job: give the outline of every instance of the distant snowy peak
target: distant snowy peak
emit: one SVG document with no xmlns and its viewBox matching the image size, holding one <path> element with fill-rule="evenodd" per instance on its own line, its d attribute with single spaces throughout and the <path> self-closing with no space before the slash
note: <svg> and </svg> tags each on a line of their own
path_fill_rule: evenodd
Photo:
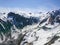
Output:
<svg viewBox="0 0 60 45">
<path fill-rule="evenodd" d="M 40 20 L 42 20 L 41 23 L 44 22 L 48 21 L 48 25 L 50 22 L 50 24 L 54 24 L 54 21 L 56 23 L 60 23 L 60 9 L 58 10 L 54 10 L 56 11 L 47 12 L 46 14 L 39 16 L 41 17 Z"/>
<path fill-rule="evenodd" d="M 60 9 L 58 10 L 56 10 L 48 13 L 52 19 L 53 20 L 56 22 L 59 22 L 60 24 Z"/>
</svg>

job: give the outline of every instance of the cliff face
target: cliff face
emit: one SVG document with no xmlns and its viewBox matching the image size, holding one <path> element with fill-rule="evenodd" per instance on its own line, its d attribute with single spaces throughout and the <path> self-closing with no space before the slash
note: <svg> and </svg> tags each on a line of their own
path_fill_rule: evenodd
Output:
<svg viewBox="0 0 60 45">
<path fill-rule="evenodd" d="M 34 17 L 28 17 L 30 18 L 22 16 L 18 14 L 16 14 L 12 12 L 11 12 L 9 13 L 8 14 L 8 19 L 11 18 L 12 18 L 12 21 L 14 25 L 18 28 L 22 28 L 28 25 L 32 25 L 34 23 L 38 23 L 39 19 L 38 19 Z"/>
</svg>

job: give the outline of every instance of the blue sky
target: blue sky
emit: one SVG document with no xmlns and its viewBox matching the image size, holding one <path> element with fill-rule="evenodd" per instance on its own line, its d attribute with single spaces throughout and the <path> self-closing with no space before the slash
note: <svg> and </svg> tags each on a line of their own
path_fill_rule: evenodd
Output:
<svg viewBox="0 0 60 45">
<path fill-rule="evenodd" d="M 15 7 L 20 8 L 27 8 L 36 9 L 40 8 L 41 9 L 55 9 L 60 8 L 60 0 L 0 0 L 0 7 L 7 8 L 17 8 Z"/>
</svg>

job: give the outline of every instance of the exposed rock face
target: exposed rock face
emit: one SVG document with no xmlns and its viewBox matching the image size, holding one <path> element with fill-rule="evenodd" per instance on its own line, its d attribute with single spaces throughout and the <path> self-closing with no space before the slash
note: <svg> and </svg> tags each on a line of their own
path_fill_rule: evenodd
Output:
<svg viewBox="0 0 60 45">
<path fill-rule="evenodd" d="M 52 24 L 53 26 L 54 22 L 54 21 L 52 17 L 50 16 L 48 19 L 48 24 Z"/>
<path fill-rule="evenodd" d="M 0 32 L 3 32 L 4 34 L 8 32 L 8 30 L 9 32 L 12 25 L 9 21 L 6 22 L 0 19 Z M 6 30 L 7 30 L 7 31 L 6 32 Z"/>
<path fill-rule="evenodd" d="M 58 10 L 52 11 L 50 14 L 49 12 L 50 16 L 49 20 L 52 20 L 49 22 L 56 22 L 60 23 L 60 9 Z"/>
<path fill-rule="evenodd" d="M 34 17 L 30 17 L 30 18 L 22 16 L 18 14 L 16 14 L 12 12 L 8 13 L 8 18 L 12 18 L 14 20 L 12 21 L 14 25 L 18 28 L 23 28 L 24 26 L 31 25 L 34 23 L 38 23 L 39 19 L 38 19 Z"/>
<path fill-rule="evenodd" d="M 56 15 L 55 21 L 59 23 L 60 23 L 60 15 L 58 15 L 57 17 Z"/>
</svg>

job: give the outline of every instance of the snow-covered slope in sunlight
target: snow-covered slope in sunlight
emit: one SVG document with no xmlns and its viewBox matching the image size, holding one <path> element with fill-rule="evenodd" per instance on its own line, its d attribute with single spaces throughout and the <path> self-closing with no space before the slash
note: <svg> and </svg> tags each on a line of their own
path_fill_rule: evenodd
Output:
<svg viewBox="0 0 60 45">
<path fill-rule="evenodd" d="M 56 38 L 57 41 L 57 38 L 59 39 L 58 37 L 54 37 L 54 36 L 57 36 L 58 35 L 60 37 L 60 24 L 57 25 L 55 24 L 56 26 L 53 26 L 57 28 L 52 28 L 52 27 L 50 27 L 51 29 L 43 29 L 42 27 L 38 27 L 37 28 L 36 27 L 34 29 L 32 29 L 26 34 L 26 36 L 23 38 L 24 41 L 22 41 L 21 45 L 25 45 L 26 44 L 27 45 L 27 44 L 31 44 L 32 43 L 32 45 L 50 45 L 55 43 L 55 39 L 52 39 L 53 37 Z M 60 45 L 59 43 L 58 45 Z M 51 40 L 53 40 L 51 41 Z M 52 41 L 54 41 L 52 42 Z M 51 26 L 51 25 L 50 26 Z M 50 42 L 49 42 L 50 41 Z"/>
<path fill-rule="evenodd" d="M 49 13 L 42 15 L 40 17 L 43 17 L 40 19 L 40 22 L 38 26 L 36 26 L 35 28 L 29 29 L 30 31 L 29 30 L 25 37 L 24 37 L 22 42 L 21 45 L 56 45 L 57 42 L 57 45 L 60 45 L 60 43 L 58 41 L 60 39 L 60 20 L 59 19 L 56 19 L 56 16 L 60 15 L 60 13 L 59 10 L 57 10 L 58 12 L 55 11 L 53 14 L 49 12 Z M 56 20 L 59 20 L 58 22 L 57 21 L 55 21 L 55 18 Z M 54 16 L 52 15 L 55 14 Z M 59 15 L 58 12 L 59 12 Z M 55 15 L 57 15 L 55 16 Z M 45 16 L 46 15 L 46 16 Z M 53 19 L 54 18 L 54 19 Z"/>
</svg>

